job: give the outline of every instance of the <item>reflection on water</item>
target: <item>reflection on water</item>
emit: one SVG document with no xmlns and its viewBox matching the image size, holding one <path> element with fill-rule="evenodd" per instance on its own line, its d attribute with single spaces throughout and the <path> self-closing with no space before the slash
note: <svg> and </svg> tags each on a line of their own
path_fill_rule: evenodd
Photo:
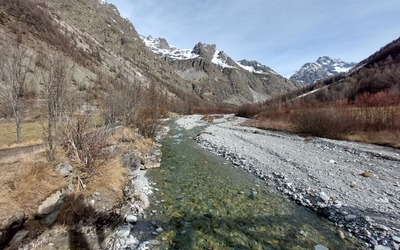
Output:
<svg viewBox="0 0 400 250">
<path fill-rule="evenodd" d="M 363 249 L 349 240 L 343 240 L 339 238 L 337 231 L 328 221 L 272 192 L 258 179 L 249 174 L 236 169 L 226 164 L 223 160 L 199 148 L 192 139 L 196 131 L 189 134 L 184 130 L 177 128 L 172 131 L 173 135 L 163 141 L 163 157 L 160 169 L 154 169 L 149 172 L 149 178 L 156 183 L 160 190 L 152 198 L 157 201 L 150 210 L 156 210 L 151 219 L 162 225 L 164 231 L 158 238 L 162 243 L 161 249 L 312 249 L 319 244 L 332 249 Z"/>
</svg>

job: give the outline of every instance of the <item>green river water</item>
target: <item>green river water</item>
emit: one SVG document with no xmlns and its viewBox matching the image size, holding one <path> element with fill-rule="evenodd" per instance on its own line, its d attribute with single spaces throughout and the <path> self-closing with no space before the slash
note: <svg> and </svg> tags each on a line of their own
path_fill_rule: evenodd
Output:
<svg viewBox="0 0 400 250">
<path fill-rule="evenodd" d="M 261 180 L 250 174 L 232 167 L 221 158 L 200 148 L 192 139 L 199 129 L 188 131 L 176 127 L 171 131 L 171 135 L 163 140 L 163 155 L 161 168 L 149 170 L 148 178 L 154 182 L 159 190 L 151 197 L 154 202 L 149 210 L 157 210 L 149 218 L 161 225 L 164 231 L 157 238 L 161 243 L 161 249 L 315 249 L 315 245 L 322 245 L 330 249 L 364 249 L 349 239 L 344 240 L 339 237 L 337 229 L 328 221 L 305 208 L 297 205 L 274 192 L 272 187 L 266 186 Z"/>
</svg>

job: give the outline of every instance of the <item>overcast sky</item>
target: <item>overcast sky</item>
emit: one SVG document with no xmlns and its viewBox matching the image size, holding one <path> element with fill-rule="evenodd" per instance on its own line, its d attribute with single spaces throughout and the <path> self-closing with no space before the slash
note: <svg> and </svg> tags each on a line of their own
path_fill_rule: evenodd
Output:
<svg viewBox="0 0 400 250">
<path fill-rule="evenodd" d="M 358 62 L 364 59 L 388 43 L 400 37 L 400 0 L 338 0 L 334 1 L 318 0 L 189 0 L 107 0 L 117 6 L 122 16 L 128 18 L 140 34 L 166 38 L 170 44 L 180 48 L 193 48 L 196 43 L 200 42 L 212 44 L 216 44 L 218 49 L 222 50 L 235 60 L 245 59 L 256 60 L 270 67 L 284 76 L 289 76 L 301 67 L 304 63 L 316 61 L 319 56 L 327 55 L 333 58 L 339 58 L 348 62 Z"/>
</svg>

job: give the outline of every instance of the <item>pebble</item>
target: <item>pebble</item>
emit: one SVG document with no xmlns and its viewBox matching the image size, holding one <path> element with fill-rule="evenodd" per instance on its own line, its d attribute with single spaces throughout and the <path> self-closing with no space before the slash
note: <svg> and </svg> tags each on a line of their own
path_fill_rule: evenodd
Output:
<svg viewBox="0 0 400 250">
<path fill-rule="evenodd" d="M 357 216 L 353 214 L 348 214 L 350 215 L 346 215 L 345 218 L 346 221 L 352 221 L 356 219 L 357 217 Z"/>
<path fill-rule="evenodd" d="M 125 220 L 127 221 L 125 222 L 131 223 L 135 223 L 139 220 L 138 219 L 136 215 L 128 215 Z"/>
<path fill-rule="evenodd" d="M 367 216 L 365 216 L 364 219 L 368 222 L 373 222 L 373 219 L 371 217 Z"/>
<path fill-rule="evenodd" d="M 129 236 L 131 230 L 131 226 L 127 225 L 123 225 L 125 226 L 121 226 L 117 233 L 118 235 L 118 236 L 122 237 L 126 237 Z"/>
<path fill-rule="evenodd" d="M 318 244 L 319 245 L 317 245 L 313 248 L 316 250 L 330 250 L 328 248 L 323 245 Z"/>
<path fill-rule="evenodd" d="M 392 236 L 392 240 L 397 243 L 400 243 L 400 237 L 396 236 Z"/>
<path fill-rule="evenodd" d="M 163 232 L 163 228 L 159 227 L 156 229 L 156 231 L 159 235 L 160 234 Z"/>
<path fill-rule="evenodd" d="M 139 244 L 139 242 L 137 238 L 130 235 L 126 240 L 126 243 L 124 244 L 129 245 L 135 245 Z"/>
<path fill-rule="evenodd" d="M 383 225 L 379 224 L 378 225 L 377 223 L 376 228 L 382 231 L 389 231 L 389 228 Z"/>
<path fill-rule="evenodd" d="M 328 202 L 330 198 L 328 198 L 330 197 L 323 192 L 320 192 L 319 195 L 321 199 L 325 202 Z"/>
<path fill-rule="evenodd" d="M 334 207 L 338 209 L 342 208 L 343 204 L 341 201 L 335 201 Z"/>
<path fill-rule="evenodd" d="M 391 250 L 391 248 L 386 246 L 380 245 L 376 245 L 374 248 L 374 250 Z"/>
<path fill-rule="evenodd" d="M 341 231 L 339 231 L 338 234 L 340 239 L 345 239 L 345 236 L 343 232 Z"/>
</svg>

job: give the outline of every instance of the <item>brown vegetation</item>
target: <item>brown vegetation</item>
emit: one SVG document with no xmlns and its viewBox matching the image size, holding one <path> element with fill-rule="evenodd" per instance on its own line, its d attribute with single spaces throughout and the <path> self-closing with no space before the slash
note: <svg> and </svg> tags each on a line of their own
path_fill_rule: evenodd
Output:
<svg viewBox="0 0 400 250">
<path fill-rule="evenodd" d="M 281 130 L 323 137 L 361 141 L 396 147 L 400 147 L 400 95 L 395 92 L 385 92 L 387 91 L 374 94 L 365 93 L 357 97 L 355 101 L 321 102 L 298 103 L 296 104 L 281 103 L 274 106 L 267 105 L 263 107 L 261 112 L 257 115 L 257 120 L 248 122 L 247 125 L 265 129 Z"/>
<path fill-rule="evenodd" d="M 25 154 L 2 159 L 0 163 L 0 166 L 2 174 L 0 177 L 0 208 L 0 217 L 3 218 L 6 216 L 18 211 L 25 211 L 32 219 L 40 203 L 53 193 L 67 186 L 67 182 L 60 174 L 56 173 L 53 166 L 43 159 L 44 152 L 40 152 L 33 155 L 29 154 Z"/>
<path fill-rule="evenodd" d="M 349 75 L 341 74 L 330 77 L 315 84 L 283 95 L 277 96 L 261 105 L 247 105 L 240 108 L 237 114 L 244 117 L 256 117 L 257 121 L 250 122 L 254 126 L 264 128 L 288 131 L 332 138 L 336 138 L 360 141 L 400 147 L 400 57 L 400 39 L 397 39 L 357 65 L 355 69 Z"/>
</svg>

